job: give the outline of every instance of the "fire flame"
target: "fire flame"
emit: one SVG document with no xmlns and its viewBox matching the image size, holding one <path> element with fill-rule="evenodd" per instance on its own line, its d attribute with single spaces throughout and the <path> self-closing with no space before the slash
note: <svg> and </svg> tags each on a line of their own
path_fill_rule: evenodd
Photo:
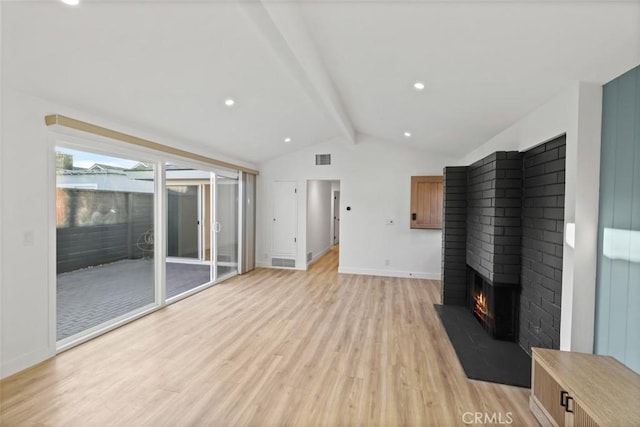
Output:
<svg viewBox="0 0 640 427">
<path fill-rule="evenodd" d="M 475 309 L 474 307 L 475 312 L 484 316 L 488 315 L 488 310 L 486 298 L 485 294 L 481 292 L 474 297 L 475 303 Z"/>
</svg>

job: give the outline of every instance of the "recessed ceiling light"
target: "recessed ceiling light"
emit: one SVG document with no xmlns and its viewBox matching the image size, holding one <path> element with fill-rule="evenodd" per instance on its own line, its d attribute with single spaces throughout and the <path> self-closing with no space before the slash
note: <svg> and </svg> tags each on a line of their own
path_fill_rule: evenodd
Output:
<svg viewBox="0 0 640 427">
<path fill-rule="evenodd" d="M 289 137 L 286 137 L 284 140 L 285 143 L 289 143 L 293 140 Z"/>
<path fill-rule="evenodd" d="M 411 133 L 407 131 L 406 133 L 405 131 L 403 135 L 408 138 L 412 136 L 412 134 Z"/>
<path fill-rule="evenodd" d="M 230 98 L 229 98 L 224 101 L 224 102 L 226 106 L 230 107 L 234 105 L 235 104 L 235 100 Z"/>
<path fill-rule="evenodd" d="M 425 88 L 425 84 L 422 82 L 419 81 L 415 82 L 413 86 L 417 91 L 421 91 Z"/>
<path fill-rule="evenodd" d="M 65 4 L 75 6 L 79 4 L 80 0 L 60 0 Z"/>
</svg>

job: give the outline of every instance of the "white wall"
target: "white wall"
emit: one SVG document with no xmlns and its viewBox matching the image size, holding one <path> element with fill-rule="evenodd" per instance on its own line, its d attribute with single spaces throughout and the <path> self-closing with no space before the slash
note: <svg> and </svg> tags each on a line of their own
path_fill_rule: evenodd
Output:
<svg viewBox="0 0 640 427">
<path fill-rule="evenodd" d="M 357 144 L 352 145 L 339 138 L 320 144 L 315 145 L 261 164 L 258 183 L 257 226 L 257 262 L 261 265 L 271 265 L 270 242 L 271 182 L 277 179 L 298 181 L 299 191 L 306 191 L 306 180 L 340 180 L 341 202 L 341 235 L 339 262 L 341 272 L 407 277 L 440 278 L 441 232 L 437 230 L 413 230 L 409 229 L 410 211 L 410 176 L 415 175 L 441 175 L 444 166 L 454 163 L 453 159 L 399 145 L 381 141 L 371 137 L 359 135 Z M 306 266 L 305 240 L 306 222 L 306 194 L 299 194 L 299 247 L 295 262 L 299 269 Z M 332 154 L 332 164 L 328 166 L 315 166 L 315 154 Z M 394 219 L 394 225 L 386 226 L 385 219 Z"/>
<path fill-rule="evenodd" d="M 49 180 L 48 169 L 48 151 L 47 136 L 42 115 L 37 113 L 43 109 L 42 104 L 32 99 L 20 99 L 14 94 L 9 95 L 3 83 L 3 155 L 1 171 L 2 177 L 3 210 L 0 236 L 3 248 L 12 247 L 11 251 L 2 254 L 2 304 L 1 317 L 2 339 L 1 372 L 3 377 L 40 361 L 52 355 L 55 351 L 51 347 L 49 326 L 48 247 L 48 219 L 47 206 Z M 22 234 L 28 230 L 33 232 L 34 240 L 32 245 L 25 245 L 22 240 Z"/>
<path fill-rule="evenodd" d="M 54 164 L 53 153 L 49 151 L 48 137 L 50 133 L 44 122 L 44 115 L 58 113 L 169 145 L 175 142 L 158 133 L 126 125 L 101 116 L 65 106 L 61 103 L 47 101 L 11 89 L 11 81 L 7 73 L 2 72 L 2 156 L 0 168 L 0 179 L 2 199 L 2 219 L 0 231 L 0 243 L 4 249 L 1 260 L 2 296 L 0 311 L 1 334 L 0 375 L 4 377 L 41 361 L 55 354 L 55 326 L 49 322 L 51 306 L 50 289 L 56 283 L 49 283 L 49 262 L 56 245 L 49 239 L 55 236 L 55 225 L 49 218 L 53 216 L 48 210 L 50 188 L 55 184 L 49 173 L 49 166 Z M 201 151 L 198 153 L 253 167 L 249 164 Z M 23 243 L 23 234 L 28 231 L 33 233 L 33 243 Z"/>
<path fill-rule="evenodd" d="M 332 199 L 331 186 L 331 181 L 311 180 L 307 182 L 307 213 L 306 252 L 312 252 L 311 263 L 329 250 L 331 246 Z"/>
<path fill-rule="evenodd" d="M 592 353 L 595 312 L 596 264 L 601 126 L 602 106 L 602 85 L 576 82 L 554 98 L 465 157 L 461 164 L 466 165 L 499 150 L 516 150 L 523 151 L 566 133 L 566 170 L 565 223 L 576 223 L 575 250 L 564 242 L 562 293 L 560 349 Z"/>
<path fill-rule="evenodd" d="M 3 87 L 3 75 L 2 60 L 3 56 L 2 47 L 2 31 L 0 31 L 0 165 L 3 165 L 3 141 L 4 141 L 2 129 L 3 129 L 3 123 L 4 111 L 2 99 Z M 0 236 L 0 310 L 2 309 L 3 299 L 3 283 L 4 269 L 2 265 L 3 256 L 2 243 L 2 239 Z M 3 216 L 4 194 L 2 189 L 4 184 L 2 173 L 0 170 L 0 232 L 2 232 L 1 228 L 1 224 L 3 224 Z M 2 378 L 2 365 L 3 345 L 4 339 L 3 339 L 2 316 L 0 311 L 0 378 Z M 2 21 L 2 5 L 0 5 L 0 26 Z"/>
</svg>

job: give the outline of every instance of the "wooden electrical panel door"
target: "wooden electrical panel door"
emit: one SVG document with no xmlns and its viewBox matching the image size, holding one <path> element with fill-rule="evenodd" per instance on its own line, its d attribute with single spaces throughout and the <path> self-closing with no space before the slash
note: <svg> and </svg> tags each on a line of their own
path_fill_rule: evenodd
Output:
<svg viewBox="0 0 640 427">
<path fill-rule="evenodd" d="M 417 229 L 442 229 L 443 198 L 443 176 L 411 176 L 411 210 L 410 227 Z"/>
</svg>

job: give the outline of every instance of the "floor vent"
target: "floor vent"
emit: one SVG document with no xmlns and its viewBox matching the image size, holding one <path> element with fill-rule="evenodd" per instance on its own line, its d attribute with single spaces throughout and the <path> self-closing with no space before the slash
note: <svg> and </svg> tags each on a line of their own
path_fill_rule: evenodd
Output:
<svg viewBox="0 0 640 427">
<path fill-rule="evenodd" d="M 316 165 L 331 165 L 331 154 L 316 154 Z"/>
<path fill-rule="evenodd" d="M 307 255 L 307 262 L 310 262 L 312 260 L 313 256 L 312 252 L 308 252 Z"/>
<path fill-rule="evenodd" d="M 276 258 L 272 258 L 272 266 L 275 267 L 284 267 L 295 268 L 295 259 Z"/>
</svg>

